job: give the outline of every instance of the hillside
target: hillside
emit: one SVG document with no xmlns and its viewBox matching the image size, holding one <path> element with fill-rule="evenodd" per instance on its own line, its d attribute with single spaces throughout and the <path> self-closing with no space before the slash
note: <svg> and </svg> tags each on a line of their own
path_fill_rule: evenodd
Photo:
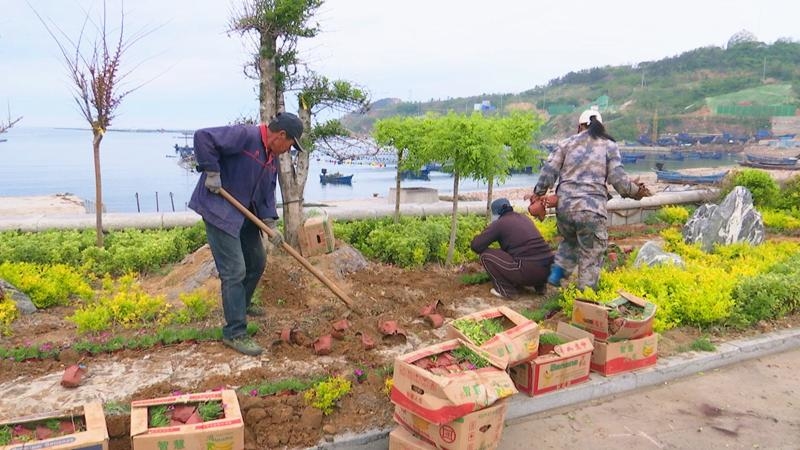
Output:
<svg viewBox="0 0 800 450">
<path fill-rule="evenodd" d="M 784 39 L 768 44 L 760 42 L 750 33 L 740 32 L 733 36 L 724 47 L 703 47 L 656 61 L 641 62 L 635 65 L 598 67 L 572 72 L 521 93 L 499 93 L 424 102 L 405 102 L 399 99 L 383 99 L 375 102 L 365 114 L 348 114 L 341 121 L 350 131 L 368 133 L 376 120 L 393 115 L 418 115 L 430 112 L 472 111 L 475 104 L 483 104 L 483 111 L 504 114 L 517 110 L 535 110 L 549 119 L 542 134 L 544 138 L 564 136 L 573 131 L 575 113 L 594 104 L 600 109 L 612 134 L 619 139 L 635 140 L 641 136 L 670 133 L 726 133 L 751 136 L 761 129 L 770 129 L 771 117 L 794 116 L 800 103 L 800 42 Z"/>
</svg>

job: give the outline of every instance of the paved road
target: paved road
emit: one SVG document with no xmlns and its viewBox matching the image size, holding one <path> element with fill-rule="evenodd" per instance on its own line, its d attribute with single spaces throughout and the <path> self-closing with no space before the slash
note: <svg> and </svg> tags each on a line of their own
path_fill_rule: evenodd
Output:
<svg viewBox="0 0 800 450">
<path fill-rule="evenodd" d="M 518 419 L 508 423 L 499 450 L 562 449 L 714 449 L 719 448 L 742 449 L 800 449 L 800 349 L 747 361 L 645 389 L 557 409 Z"/>
</svg>

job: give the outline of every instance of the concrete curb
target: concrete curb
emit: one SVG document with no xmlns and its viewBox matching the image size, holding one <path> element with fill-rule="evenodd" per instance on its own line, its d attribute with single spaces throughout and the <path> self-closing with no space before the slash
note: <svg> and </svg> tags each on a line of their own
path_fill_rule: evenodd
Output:
<svg viewBox="0 0 800 450">
<path fill-rule="evenodd" d="M 524 394 L 517 394 L 509 399 L 506 421 L 516 420 L 545 411 L 667 382 L 673 380 L 751 359 L 800 347 L 800 329 L 787 329 L 770 333 L 754 338 L 732 341 L 718 345 L 716 352 L 690 352 L 659 360 L 655 367 L 606 378 L 593 372 L 588 382 L 538 397 L 531 398 Z M 388 435 L 393 427 L 388 429 L 370 430 L 360 434 L 346 434 L 336 437 L 333 442 L 321 444 L 307 449 L 373 449 L 388 448 Z"/>
</svg>

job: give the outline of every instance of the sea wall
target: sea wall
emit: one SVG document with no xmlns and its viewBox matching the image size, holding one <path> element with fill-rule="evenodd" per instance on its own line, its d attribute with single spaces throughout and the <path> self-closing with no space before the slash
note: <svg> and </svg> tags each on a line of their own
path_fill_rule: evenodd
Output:
<svg viewBox="0 0 800 450">
<path fill-rule="evenodd" d="M 638 201 L 627 199 L 615 198 L 609 201 L 608 208 L 612 226 L 642 223 L 649 215 L 666 205 L 700 204 L 710 201 L 715 197 L 716 191 L 711 189 L 671 192 L 660 192 L 651 197 Z M 32 215 L 5 215 L 0 218 L 0 231 L 14 230 L 31 232 L 55 229 L 91 229 L 95 227 L 95 214 L 34 214 Z M 103 226 L 105 230 L 112 230 L 129 228 L 148 229 L 165 228 L 194 225 L 201 219 L 195 212 L 182 212 L 140 213 L 107 213 L 103 215 Z M 385 217 L 394 215 L 394 205 L 387 203 L 386 199 L 376 199 L 330 202 L 323 205 L 305 207 L 306 212 L 310 214 L 326 214 L 332 218 L 340 220 Z M 401 214 L 419 216 L 448 214 L 452 213 L 453 203 L 448 201 L 440 201 L 433 203 L 401 204 Z M 461 213 L 484 214 L 486 210 L 486 201 L 460 201 L 457 208 Z M 521 211 L 527 207 L 527 202 L 520 200 L 512 200 L 511 204 Z"/>
</svg>

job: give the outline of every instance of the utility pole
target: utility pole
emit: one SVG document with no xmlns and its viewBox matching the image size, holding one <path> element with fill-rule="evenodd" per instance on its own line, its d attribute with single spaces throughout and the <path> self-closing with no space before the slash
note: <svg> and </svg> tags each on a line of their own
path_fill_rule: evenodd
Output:
<svg viewBox="0 0 800 450">
<path fill-rule="evenodd" d="M 652 142 L 657 145 L 658 135 L 658 117 L 657 108 L 654 112 L 652 130 Z"/>
</svg>

